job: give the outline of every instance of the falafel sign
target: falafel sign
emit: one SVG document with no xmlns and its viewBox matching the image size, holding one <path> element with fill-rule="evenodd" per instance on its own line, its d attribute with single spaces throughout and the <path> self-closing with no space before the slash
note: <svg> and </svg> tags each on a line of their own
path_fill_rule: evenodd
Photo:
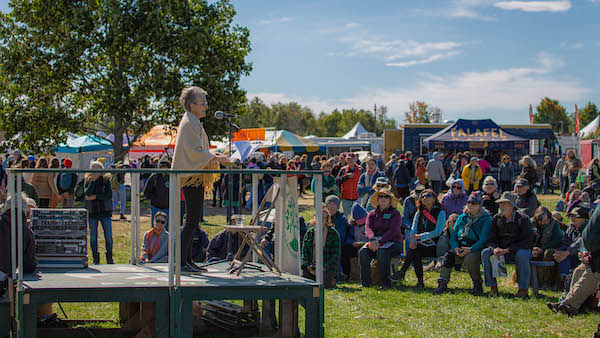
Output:
<svg viewBox="0 0 600 338">
<path fill-rule="evenodd" d="M 423 140 L 423 146 L 431 150 L 436 149 L 458 149 L 462 150 L 473 149 L 526 149 L 529 145 L 529 140 L 520 137 L 506 132 L 494 122 L 490 119 L 480 120 L 471 120 L 459 119 L 458 121 L 435 134 Z"/>
</svg>

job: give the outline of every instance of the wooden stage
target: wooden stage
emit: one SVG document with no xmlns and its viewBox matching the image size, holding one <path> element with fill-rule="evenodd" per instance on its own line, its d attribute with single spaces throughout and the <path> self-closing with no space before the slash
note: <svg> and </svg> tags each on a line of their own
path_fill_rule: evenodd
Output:
<svg viewBox="0 0 600 338">
<path fill-rule="evenodd" d="M 51 302 L 155 302 L 156 310 L 156 337 L 167 337 L 173 332 L 184 337 L 193 337 L 193 327 L 192 300 L 257 300 L 270 299 L 295 300 L 306 309 L 305 333 L 307 337 L 323 337 L 323 291 L 316 282 L 286 273 L 279 275 L 275 273 L 247 269 L 239 276 L 227 273 L 228 263 L 221 263 L 207 267 L 209 271 L 198 275 L 181 275 L 181 288 L 175 292 L 169 289 L 168 265 L 161 264 L 130 265 L 126 264 L 108 265 L 96 265 L 86 269 L 66 270 L 47 270 L 30 275 L 24 275 L 23 318 L 25 337 L 36 337 L 36 313 L 41 305 Z M 170 315 L 174 309 L 179 312 L 174 316 Z M 264 266 L 263 271 L 269 271 Z M 174 325 L 178 330 L 173 330 Z"/>
</svg>

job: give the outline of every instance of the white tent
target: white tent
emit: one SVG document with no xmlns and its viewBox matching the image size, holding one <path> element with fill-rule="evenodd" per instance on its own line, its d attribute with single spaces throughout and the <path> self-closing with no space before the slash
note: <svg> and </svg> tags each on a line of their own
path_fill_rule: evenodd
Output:
<svg viewBox="0 0 600 338">
<path fill-rule="evenodd" d="M 579 135 L 582 138 L 592 134 L 597 131 L 600 126 L 600 116 L 598 116 L 591 122 L 586 126 L 580 130 Z"/>
<path fill-rule="evenodd" d="M 367 133 L 367 130 L 362 126 L 360 122 L 357 122 L 355 126 L 347 133 L 341 138 L 346 139 L 357 138 L 363 133 Z"/>
</svg>

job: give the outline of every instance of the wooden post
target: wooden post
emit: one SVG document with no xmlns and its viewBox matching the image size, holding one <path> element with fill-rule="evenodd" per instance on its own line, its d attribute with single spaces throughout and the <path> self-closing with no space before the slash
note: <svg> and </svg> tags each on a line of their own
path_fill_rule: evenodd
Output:
<svg viewBox="0 0 600 338">
<path fill-rule="evenodd" d="M 262 300 L 262 310 L 260 324 L 260 336 L 268 335 L 272 335 L 274 332 L 277 325 L 277 319 L 275 311 L 276 305 L 275 300 Z"/>
<path fill-rule="evenodd" d="M 298 304 L 296 300 L 280 300 L 279 311 L 280 324 L 279 333 L 280 336 L 289 337 L 295 337 L 299 336 L 298 321 Z"/>
</svg>

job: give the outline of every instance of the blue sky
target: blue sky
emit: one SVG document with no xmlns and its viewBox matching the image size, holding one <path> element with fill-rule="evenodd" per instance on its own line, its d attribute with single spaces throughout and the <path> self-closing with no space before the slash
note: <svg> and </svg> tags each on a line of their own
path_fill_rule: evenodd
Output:
<svg viewBox="0 0 600 338">
<path fill-rule="evenodd" d="M 600 27 L 600 0 L 504 1 L 486 0 L 416 1 L 356 1 L 352 0 L 300 1 L 232 0 L 237 12 L 235 23 L 249 28 L 252 50 L 247 60 L 254 64 L 254 71 L 240 82 L 250 97 L 258 96 L 268 103 L 295 101 L 313 109 L 316 113 L 344 108 L 372 109 L 374 104 L 388 106 L 390 116 L 401 122 L 410 102 L 421 100 L 440 108 L 445 119 L 490 117 L 501 123 L 528 123 L 528 104 L 536 105 L 544 95 L 557 99 L 572 113 L 576 103 L 580 108 L 589 101 L 600 105 Z M 8 0 L 0 0 L 0 8 L 6 11 Z"/>
</svg>

